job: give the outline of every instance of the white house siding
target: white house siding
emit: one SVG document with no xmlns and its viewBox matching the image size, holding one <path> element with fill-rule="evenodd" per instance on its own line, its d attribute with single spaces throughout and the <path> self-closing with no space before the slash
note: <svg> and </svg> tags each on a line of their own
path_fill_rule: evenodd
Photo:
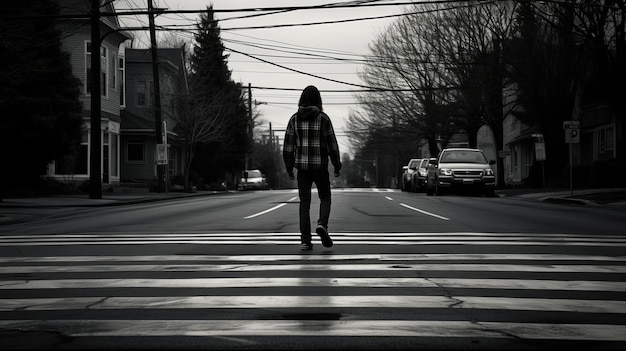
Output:
<svg viewBox="0 0 626 351">
<path fill-rule="evenodd" d="M 103 172 L 108 174 L 103 183 L 117 183 L 120 179 L 120 157 L 122 149 L 120 135 L 120 108 L 119 89 L 115 86 L 111 86 L 111 75 L 117 73 L 117 59 L 120 43 L 129 38 L 127 34 L 117 32 L 105 37 L 101 45 L 108 49 L 108 63 L 107 95 L 101 99 L 101 123 L 100 127 L 103 144 L 100 149 L 108 154 L 101 158 L 101 162 L 108 162 L 101 167 Z M 79 98 L 83 106 L 83 119 L 88 141 L 88 153 L 91 153 L 91 97 L 85 94 L 86 74 L 86 42 L 91 41 L 91 26 L 85 26 L 85 19 L 60 21 L 57 26 L 62 32 L 62 49 L 70 54 L 70 62 L 72 67 L 73 75 L 81 81 Z M 79 0 L 59 0 L 67 14 L 88 13 L 90 4 Z M 80 181 L 90 179 L 89 174 L 56 174 L 53 162 L 48 169 L 47 175 L 60 181 Z M 103 18 L 102 21 L 112 28 L 119 28 L 116 22 Z M 104 11 L 113 11 L 113 4 L 108 2 L 104 7 Z M 90 168 L 91 157 L 87 156 L 87 173 Z M 92 53 L 99 55 L 99 51 Z"/>
</svg>

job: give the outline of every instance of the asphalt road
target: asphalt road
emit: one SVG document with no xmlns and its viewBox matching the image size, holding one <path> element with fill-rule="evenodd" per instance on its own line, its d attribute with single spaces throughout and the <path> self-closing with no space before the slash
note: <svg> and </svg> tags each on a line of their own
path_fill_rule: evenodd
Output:
<svg viewBox="0 0 626 351">
<path fill-rule="evenodd" d="M 262 349 L 266 350 L 359 349 L 478 349 L 505 350 L 558 348 L 619 349 L 626 348 L 626 262 L 623 226 L 626 221 L 626 211 L 501 197 L 490 198 L 452 195 L 435 197 L 384 189 L 346 189 L 334 191 L 330 230 L 336 245 L 325 249 L 317 239 L 313 252 L 299 251 L 297 194 L 293 191 L 242 192 L 104 207 L 21 208 L 21 214 L 40 210 L 32 221 L 0 227 L 0 334 L 5 349 Z M 314 219 L 319 202 L 315 198 L 312 206 Z"/>
</svg>

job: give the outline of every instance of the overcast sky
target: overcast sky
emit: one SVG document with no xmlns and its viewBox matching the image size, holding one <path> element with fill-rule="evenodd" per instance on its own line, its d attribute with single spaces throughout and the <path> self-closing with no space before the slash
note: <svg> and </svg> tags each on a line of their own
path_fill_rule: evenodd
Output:
<svg viewBox="0 0 626 351">
<path fill-rule="evenodd" d="M 325 112 L 330 116 L 339 139 L 341 153 L 352 153 L 344 131 L 349 111 L 358 108 L 350 90 L 361 88 L 344 83 L 363 85 L 357 74 L 363 68 L 359 62 L 369 52 L 368 45 L 398 17 L 352 21 L 341 23 L 298 26 L 272 27 L 279 25 L 324 22 L 396 15 L 404 12 L 403 5 L 359 8 L 307 9 L 277 13 L 263 11 L 249 12 L 217 12 L 223 42 L 229 55 L 228 65 L 232 73 L 232 79 L 245 85 L 252 84 L 252 97 L 264 123 L 257 130 L 257 134 L 267 131 L 270 123 L 282 141 L 286 124 L 291 115 L 296 111 L 298 99 L 302 89 L 311 83 L 321 90 Z M 165 8 L 169 10 L 204 10 L 212 4 L 215 10 L 327 5 L 334 3 L 353 3 L 349 1 L 334 0 L 153 0 L 155 8 Z M 195 13 L 158 15 L 155 20 L 156 24 L 191 29 L 200 16 Z M 114 5 L 118 11 L 126 8 L 145 9 L 149 0 L 117 0 Z M 124 24 L 135 25 L 139 22 L 147 26 L 148 20 L 146 15 L 132 19 L 126 18 L 121 19 Z M 398 3 L 404 1 L 380 0 L 374 3 Z M 191 32 L 176 32 L 188 38 L 192 38 Z M 260 88 L 298 89 L 298 91 L 264 89 Z M 317 78 L 294 71 L 304 72 L 327 79 Z M 246 18 L 236 18 L 255 14 L 258 16 Z M 149 43 L 144 39 L 143 46 L 147 47 Z M 340 92 L 331 92 L 327 90 L 340 90 Z"/>
</svg>

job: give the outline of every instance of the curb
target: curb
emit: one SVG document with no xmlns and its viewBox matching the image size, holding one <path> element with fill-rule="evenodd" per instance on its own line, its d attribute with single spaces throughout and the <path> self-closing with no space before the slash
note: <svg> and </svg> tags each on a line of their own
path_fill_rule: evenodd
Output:
<svg viewBox="0 0 626 351">
<path fill-rule="evenodd" d="M 543 202 L 561 204 L 569 204 L 583 206 L 602 206 L 592 201 L 573 198 L 548 197 L 540 200 Z"/>
</svg>

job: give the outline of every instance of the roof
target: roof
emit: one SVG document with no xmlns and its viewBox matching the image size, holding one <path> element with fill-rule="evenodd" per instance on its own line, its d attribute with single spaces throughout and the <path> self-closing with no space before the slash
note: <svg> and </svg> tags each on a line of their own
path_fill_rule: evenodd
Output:
<svg viewBox="0 0 626 351">
<path fill-rule="evenodd" d="M 182 48 L 157 48 L 157 56 L 161 64 L 162 63 L 166 63 L 172 65 L 174 69 L 182 69 L 184 65 L 184 57 Z M 138 63 L 152 63 L 152 49 L 126 49 L 125 54 L 125 59 L 127 64 Z"/>
<path fill-rule="evenodd" d="M 155 130 L 155 122 L 153 116 L 147 117 L 149 116 L 135 114 L 126 110 L 122 110 L 120 113 L 122 121 L 121 122 L 121 130 L 127 130 L 131 129 L 134 130 Z"/>
<path fill-rule="evenodd" d="M 107 35 L 107 32 L 112 33 L 118 37 L 121 43 L 122 42 L 133 37 L 130 34 L 122 30 L 112 1 L 106 0 L 99 0 L 100 5 L 99 9 L 101 14 L 100 18 L 101 26 L 101 35 Z M 83 21 L 91 16 L 91 2 L 83 0 L 58 0 L 60 5 L 60 14 L 69 18 L 76 19 Z M 109 30 L 105 29 L 102 25 L 108 26 Z"/>
</svg>

